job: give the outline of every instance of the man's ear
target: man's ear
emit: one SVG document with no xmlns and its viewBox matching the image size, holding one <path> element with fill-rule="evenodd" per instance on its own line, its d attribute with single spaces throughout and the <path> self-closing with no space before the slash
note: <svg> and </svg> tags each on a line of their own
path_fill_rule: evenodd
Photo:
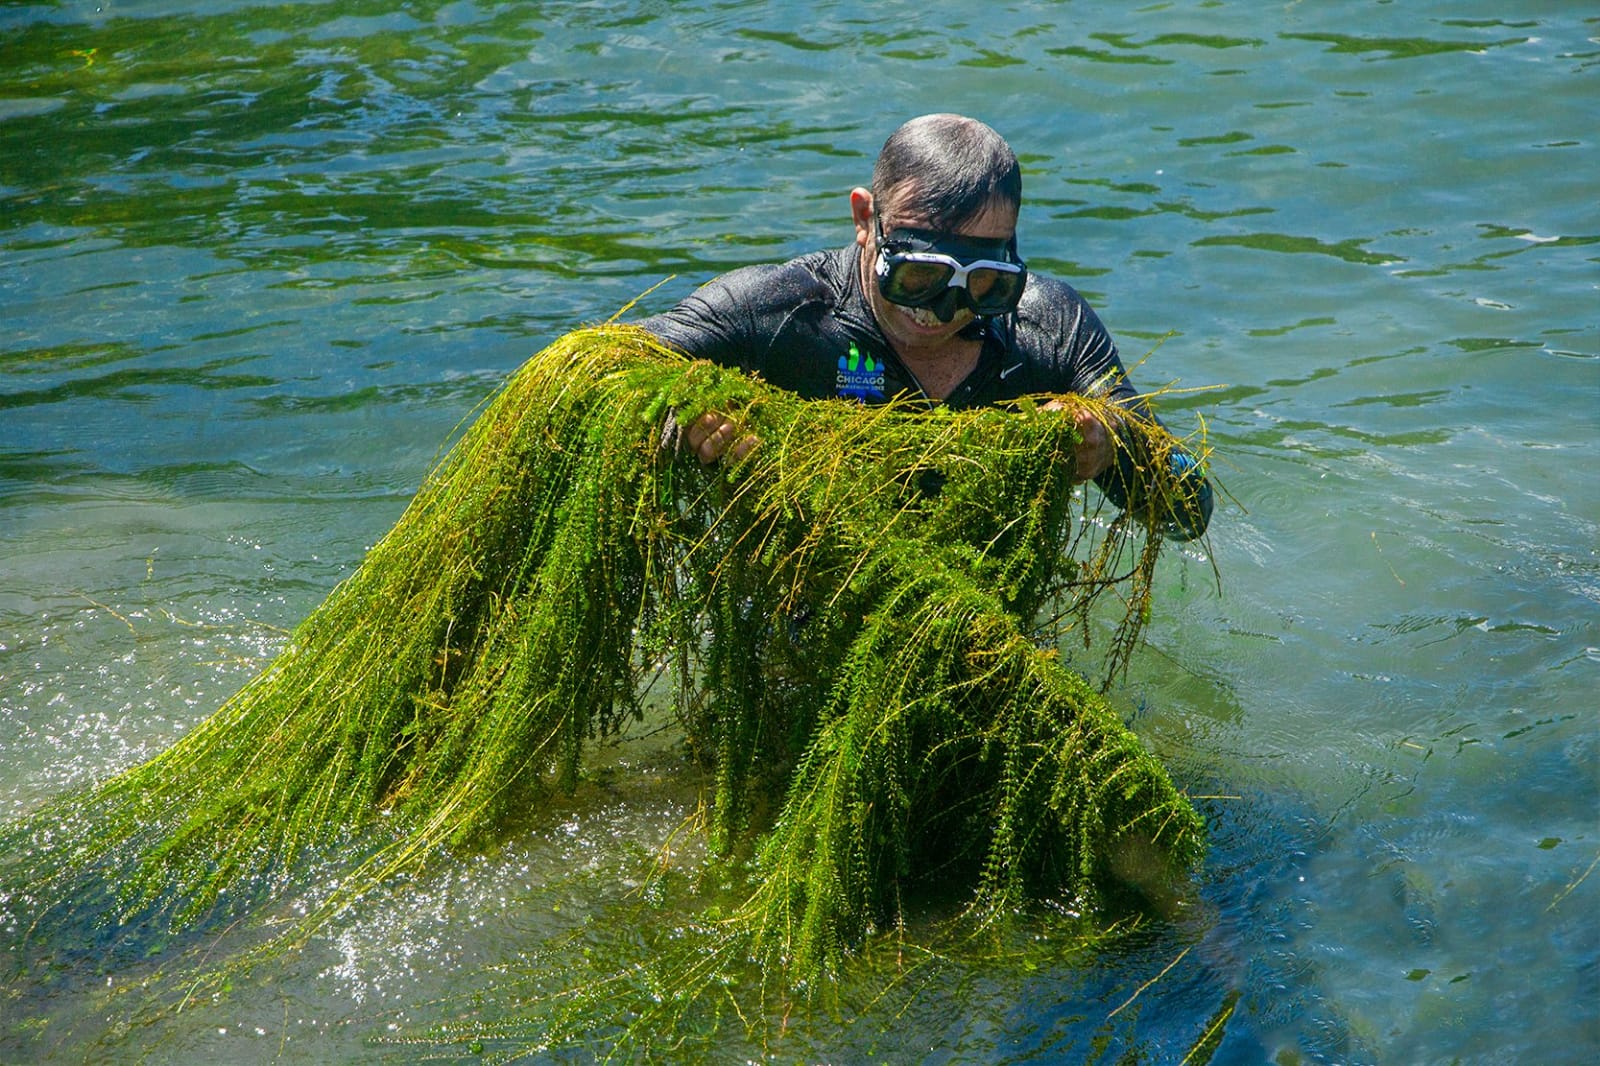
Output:
<svg viewBox="0 0 1600 1066">
<path fill-rule="evenodd" d="M 856 232 L 855 242 L 863 248 L 867 247 L 873 231 L 872 219 L 873 199 L 871 192 L 863 187 L 857 187 L 850 192 L 851 213 Z"/>
</svg>

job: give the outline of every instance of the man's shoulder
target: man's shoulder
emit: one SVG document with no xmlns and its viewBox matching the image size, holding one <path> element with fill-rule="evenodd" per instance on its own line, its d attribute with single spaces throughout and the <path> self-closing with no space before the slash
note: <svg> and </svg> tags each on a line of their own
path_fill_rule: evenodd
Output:
<svg viewBox="0 0 1600 1066">
<path fill-rule="evenodd" d="M 1086 312 L 1093 316 L 1093 311 L 1084 297 L 1071 285 L 1054 277 L 1030 272 L 1025 290 L 1017 311 L 1020 319 L 1041 324 L 1077 320 Z"/>
<path fill-rule="evenodd" d="M 828 298 L 836 291 L 838 270 L 836 253 L 824 251 L 805 253 L 785 262 L 747 265 L 726 272 L 710 280 L 695 293 L 701 298 L 757 313 L 791 307 L 799 303 Z"/>
<path fill-rule="evenodd" d="M 1007 395 L 1037 392 L 1085 392 L 1108 372 L 1119 368 L 1116 346 L 1106 328 L 1081 294 L 1069 284 L 1047 276 L 1030 273 L 1024 296 L 1015 313 L 995 322 L 992 328 L 1002 347 L 1001 388 Z"/>
<path fill-rule="evenodd" d="M 1013 343 L 1030 353 L 1052 360 L 1074 351 L 1097 348 L 1110 343 L 1108 332 L 1096 313 L 1083 296 L 1069 284 L 1051 277 L 1030 273 L 1024 294 L 1012 319 L 1014 326 Z"/>
<path fill-rule="evenodd" d="M 640 325 L 677 349 L 694 356 L 749 369 L 764 369 L 777 337 L 787 329 L 805 323 L 812 333 L 827 333 L 827 325 L 845 298 L 843 253 L 822 251 L 805 254 L 781 263 L 742 266 L 716 276 L 668 310 L 643 320 Z"/>
</svg>

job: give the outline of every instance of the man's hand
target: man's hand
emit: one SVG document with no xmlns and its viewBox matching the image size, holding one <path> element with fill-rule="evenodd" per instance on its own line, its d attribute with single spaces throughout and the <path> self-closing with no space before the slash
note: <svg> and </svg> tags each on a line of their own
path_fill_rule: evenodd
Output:
<svg viewBox="0 0 1600 1066">
<path fill-rule="evenodd" d="M 1082 439 L 1075 450 L 1075 479 L 1082 481 L 1088 481 L 1111 467 L 1115 457 L 1115 447 L 1112 437 L 1105 424 L 1089 412 L 1080 412 L 1074 420 Z"/>
<path fill-rule="evenodd" d="M 1115 457 L 1115 446 L 1111 435 L 1104 423 L 1089 411 L 1081 411 L 1075 415 L 1075 423 L 1081 439 L 1075 450 L 1074 478 L 1078 481 L 1088 481 L 1111 467 Z M 1044 405 L 1043 410 L 1062 410 L 1065 406 L 1060 400 L 1054 400 Z"/>
<path fill-rule="evenodd" d="M 751 434 L 740 435 L 740 429 L 726 416 L 716 411 L 707 411 L 689 424 L 685 431 L 685 438 L 689 449 L 695 453 L 702 464 L 709 465 L 714 464 L 727 454 L 740 461 L 759 443 L 759 439 Z"/>
</svg>

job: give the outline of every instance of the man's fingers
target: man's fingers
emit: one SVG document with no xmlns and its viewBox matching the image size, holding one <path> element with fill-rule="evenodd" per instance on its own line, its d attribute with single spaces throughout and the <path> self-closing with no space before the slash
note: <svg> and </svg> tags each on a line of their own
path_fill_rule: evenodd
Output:
<svg viewBox="0 0 1600 1066">
<path fill-rule="evenodd" d="M 725 417 L 716 412 L 706 412 L 699 416 L 686 427 L 686 435 L 691 448 L 698 450 L 699 445 L 705 441 L 725 421 Z"/>
<path fill-rule="evenodd" d="M 730 452 L 734 459 L 742 459 L 759 443 L 758 438 L 750 434 L 741 435 L 737 426 L 726 416 L 714 411 L 702 414 L 689 425 L 685 433 L 686 442 L 702 464 L 711 465 Z"/>
<path fill-rule="evenodd" d="M 1077 413 L 1076 422 L 1082 440 L 1076 451 L 1076 466 L 1075 475 L 1078 480 L 1089 480 L 1106 470 L 1112 463 L 1114 450 L 1111 436 L 1106 427 L 1094 414 L 1084 411 Z"/>
<path fill-rule="evenodd" d="M 696 447 L 696 452 L 699 459 L 703 464 L 710 464 L 715 462 L 726 448 L 726 433 L 729 423 L 721 422 L 707 428 Z"/>
<path fill-rule="evenodd" d="M 725 420 L 721 415 L 715 412 L 706 412 L 695 419 L 685 428 L 685 440 L 689 448 L 703 462 L 714 461 L 716 454 L 712 438 Z"/>
</svg>

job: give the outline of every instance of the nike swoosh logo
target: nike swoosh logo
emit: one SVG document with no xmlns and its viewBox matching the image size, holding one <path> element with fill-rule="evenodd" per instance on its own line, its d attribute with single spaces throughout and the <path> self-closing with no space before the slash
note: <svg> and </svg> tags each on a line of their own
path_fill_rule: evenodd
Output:
<svg viewBox="0 0 1600 1066">
<path fill-rule="evenodd" d="M 1016 370 L 1022 367 L 1025 363 L 1019 362 L 1001 371 L 1000 375 L 1000 379 L 1003 380 Z"/>
</svg>

